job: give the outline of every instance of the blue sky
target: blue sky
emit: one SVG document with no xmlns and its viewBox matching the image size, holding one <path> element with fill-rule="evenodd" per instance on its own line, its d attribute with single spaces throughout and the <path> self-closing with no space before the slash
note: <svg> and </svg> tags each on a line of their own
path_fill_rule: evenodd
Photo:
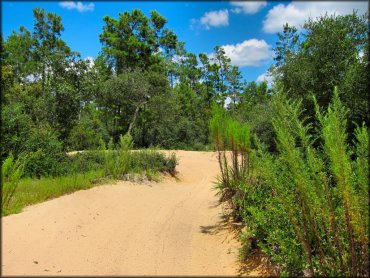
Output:
<svg viewBox="0 0 370 278">
<path fill-rule="evenodd" d="M 213 49 L 217 45 L 224 46 L 226 53 L 231 59 L 233 64 L 238 65 L 247 81 L 262 80 L 266 71 L 273 62 L 273 51 L 277 38 L 276 33 L 280 31 L 283 24 L 287 22 L 299 28 L 308 17 L 316 17 L 326 12 L 340 14 L 350 13 L 354 8 L 362 14 L 366 12 L 368 8 L 367 1 L 357 2 L 279 2 L 275 1 L 237 2 L 220 1 L 216 2 L 185 1 L 167 2 L 152 1 L 148 2 L 129 1 L 71 2 L 15 2 L 7 1 L 2 3 L 2 31 L 5 38 L 14 30 L 18 30 L 21 25 L 32 31 L 33 19 L 32 9 L 39 7 L 61 16 L 65 30 L 61 36 L 73 50 L 80 52 L 83 58 L 96 57 L 101 49 L 99 38 L 104 23 L 102 19 L 106 14 L 117 19 L 118 13 L 139 7 L 147 16 L 151 10 L 156 10 L 168 19 L 167 26 L 175 32 L 180 40 L 186 42 L 186 49 L 190 52 L 211 54 Z"/>
</svg>

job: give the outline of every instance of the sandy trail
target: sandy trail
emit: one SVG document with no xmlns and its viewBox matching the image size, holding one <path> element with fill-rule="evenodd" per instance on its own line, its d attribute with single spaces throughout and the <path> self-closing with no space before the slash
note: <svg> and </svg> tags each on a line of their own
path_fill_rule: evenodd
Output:
<svg viewBox="0 0 370 278">
<path fill-rule="evenodd" d="M 22 213 L 2 218 L 2 275 L 110 275 L 237 275 L 240 268 L 237 258 L 239 244 L 222 220 L 222 209 L 218 204 L 213 188 L 218 166 L 215 153 L 177 151 L 179 179 L 167 178 L 158 183 L 142 184 L 135 184 L 128 182 L 119 182 L 113 185 L 105 185 L 78 192 L 26 208 Z M 254 275 L 258 274 L 259 266 L 255 265 L 255 269 L 247 274 Z"/>
</svg>

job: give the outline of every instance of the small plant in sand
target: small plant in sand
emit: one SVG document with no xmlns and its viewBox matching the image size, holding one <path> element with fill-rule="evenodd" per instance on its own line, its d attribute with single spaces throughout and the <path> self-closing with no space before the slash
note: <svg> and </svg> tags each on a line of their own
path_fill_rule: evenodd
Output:
<svg viewBox="0 0 370 278">
<path fill-rule="evenodd" d="M 2 210 L 7 209 L 15 193 L 24 170 L 24 164 L 19 161 L 21 160 L 15 160 L 11 153 L 3 162 L 1 168 L 1 184 L 2 188 L 1 192 L 2 194 Z"/>
</svg>

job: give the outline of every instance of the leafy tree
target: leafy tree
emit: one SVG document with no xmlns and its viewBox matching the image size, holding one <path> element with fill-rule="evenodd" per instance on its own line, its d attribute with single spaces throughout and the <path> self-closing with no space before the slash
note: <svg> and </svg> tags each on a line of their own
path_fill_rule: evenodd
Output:
<svg viewBox="0 0 370 278">
<path fill-rule="evenodd" d="M 240 95 L 242 87 L 242 81 L 241 83 L 242 76 L 237 66 L 232 66 L 230 71 L 227 74 L 227 79 L 230 85 L 229 86 L 229 96 L 231 100 L 232 111 L 233 110 L 235 110 L 237 102 L 239 102 L 240 98 Z"/>
<path fill-rule="evenodd" d="M 2 106 L 1 117 L 2 122 L 1 127 L 1 158 L 4 158 L 8 156 L 11 151 L 16 158 L 24 151 L 25 151 L 24 147 L 30 135 L 33 124 L 31 117 L 25 112 L 25 106 L 21 103 L 14 103 Z"/>
<path fill-rule="evenodd" d="M 214 82 L 213 83 L 212 68 L 210 62 L 210 60 L 206 54 L 200 52 L 199 57 L 199 58 L 201 62 L 201 68 L 200 66 L 201 73 L 201 77 L 205 86 L 206 90 L 205 96 L 207 101 L 209 105 L 209 107 L 211 107 L 211 103 L 213 98 L 215 97 Z"/>
<path fill-rule="evenodd" d="M 19 29 L 19 33 L 13 31 L 4 44 L 4 59 L 3 63 L 10 66 L 16 78 L 19 83 L 24 83 L 28 80 L 25 79 L 34 72 L 36 64 L 33 55 L 35 41 L 32 35 L 25 27 L 21 26 Z"/>
<path fill-rule="evenodd" d="M 61 70 L 65 69 L 60 65 L 60 61 L 71 55 L 71 50 L 61 38 L 61 33 L 64 29 L 64 28 L 61 22 L 61 17 L 53 13 L 48 12 L 46 13 L 43 9 L 37 8 L 33 10 L 35 20 L 33 36 L 35 42 L 34 47 L 34 54 L 35 60 L 38 64 L 38 72 L 41 73 L 42 86 L 44 92 L 48 78 L 53 73 L 57 74 Z"/>
<path fill-rule="evenodd" d="M 153 72 L 144 72 L 138 69 L 130 71 L 125 71 L 117 77 L 110 78 L 102 84 L 101 93 L 101 109 L 103 109 L 108 117 L 107 125 L 112 124 L 111 133 L 116 140 L 120 134 L 124 133 L 131 134 L 132 130 L 136 123 L 137 118 L 141 109 L 143 109 L 145 104 L 154 96 L 161 92 L 157 89 L 165 84 L 167 84 L 167 80 L 163 79 L 163 75 Z"/>
<path fill-rule="evenodd" d="M 176 48 L 177 38 L 175 34 L 167 28 L 164 28 L 167 20 L 156 11 L 151 12 L 150 18 L 146 17 L 139 9 L 134 9 L 131 13 L 127 11 L 119 14 L 119 18 L 115 19 L 108 16 L 103 18 L 105 24 L 103 31 L 100 35 L 100 40 L 103 44 L 103 51 L 107 56 L 114 67 L 118 75 L 126 70 L 136 68 L 136 67 L 146 69 L 159 64 L 161 60 L 159 54 L 160 47 L 162 47 L 167 55 L 172 55 L 173 50 Z"/>
<path fill-rule="evenodd" d="M 278 33 L 278 40 L 276 44 L 276 48 L 274 48 L 275 54 L 274 60 L 277 61 L 276 66 L 280 67 L 286 64 L 288 59 L 297 52 L 298 45 L 299 41 L 299 36 L 297 33 L 297 28 L 286 23 L 283 27 L 283 31 L 282 33 Z"/>
<path fill-rule="evenodd" d="M 284 32 L 280 34 L 276 49 L 276 63 L 273 71 L 278 88 L 287 92 L 291 98 L 303 98 L 303 107 L 307 110 L 306 115 L 314 116 L 314 109 L 311 95 L 315 95 L 320 106 L 327 107 L 332 96 L 333 87 L 337 86 L 342 95 L 343 101 L 350 109 L 350 134 L 354 129 L 353 121 L 359 125 L 363 119 L 369 124 L 367 100 L 369 89 L 367 80 L 368 70 L 368 59 L 362 59 L 360 54 L 363 53 L 365 58 L 367 57 L 368 28 L 366 16 L 360 16 L 355 13 L 346 15 L 321 16 L 315 20 L 309 19 L 304 25 L 303 31 L 298 35 L 296 28 L 285 25 Z"/>
<path fill-rule="evenodd" d="M 213 55 L 210 60 L 214 63 L 210 65 L 210 71 L 212 72 L 211 77 L 212 82 L 215 89 L 223 107 L 227 96 L 228 88 L 229 90 L 228 83 L 227 79 L 230 71 L 231 71 L 230 58 L 227 57 L 223 48 L 218 46 L 215 46 Z"/>
<path fill-rule="evenodd" d="M 201 77 L 201 70 L 198 66 L 198 62 L 197 57 L 195 54 L 191 53 L 186 53 L 185 55 L 185 59 L 182 59 L 181 63 L 181 67 L 180 82 L 183 83 L 187 83 L 191 86 L 194 91 Z"/>
</svg>

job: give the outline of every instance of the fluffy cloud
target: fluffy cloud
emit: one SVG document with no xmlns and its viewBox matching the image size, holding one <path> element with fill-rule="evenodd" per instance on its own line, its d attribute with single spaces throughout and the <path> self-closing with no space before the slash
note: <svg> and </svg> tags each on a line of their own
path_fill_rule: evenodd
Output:
<svg viewBox="0 0 370 278">
<path fill-rule="evenodd" d="M 231 2 L 231 6 L 232 4 L 235 8 L 230 11 L 237 13 L 254 14 L 261 10 L 261 9 L 267 5 L 267 2 L 265 1 L 249 1 L 245 2 Z"/>
<path fill-rule="evenodd" d="M 227 9 L 222 10 L 206 12 L 199 20 L 193 19 L 192 22 L 192 28 L 199 26 L 204 27 L 208 30 L 212 27 L 228 26 L 229 24 L 229 13 Z"/>
<path fill-rule="evenodd" d="M 273 86 L 272 85 L 274 81 L 272 76 L 267 73 L 264 73 L 258 76 L 256 81 L 259 82 L 261 82 L 266 81 L 269 86 Z"/>
<path fill-rule="evenodd" d="M 293 1 L 287 5 L 279 4 L 270 9 L 263 23 L 263 30 L 267 33 L 274 33 L 282 31 L 284 23 L 287 23 L 296 27 L 299 28 L 303 25 L 304 21 L 310 17 L 315 18 L 325 14 L 324 13 L 341 15 L 350 13 L 354 10 L 358 10 L 358 14 L 364 14 L 367 10 L 368 6 L 368 2 L 321 2 L 317 1 L 313 2 L 295 2 Z"/>
<path fill-rule="evenodd" d="M 231 64 L 242 67 L 245 66 L 258 66 L 262 63 L 268 61 L 272 56 L 271 46 L 267 44 L 265 40 L 252 39 L 246 40 L 241 43 L 234 45 L 224 45 L 221 47 L 225 50 L 225 54 L 231 59 Z"/>
<path fill-rule="evenodd" d="M 66 1 L 64 1 L 59 3 L 60 6 L 69 10 L 73 10 L 74 9 L 80 12 L 86 12 L 93 11 L 95 6 L 94 3 L 83 4 L 82 2 Z"/>
</svg>

